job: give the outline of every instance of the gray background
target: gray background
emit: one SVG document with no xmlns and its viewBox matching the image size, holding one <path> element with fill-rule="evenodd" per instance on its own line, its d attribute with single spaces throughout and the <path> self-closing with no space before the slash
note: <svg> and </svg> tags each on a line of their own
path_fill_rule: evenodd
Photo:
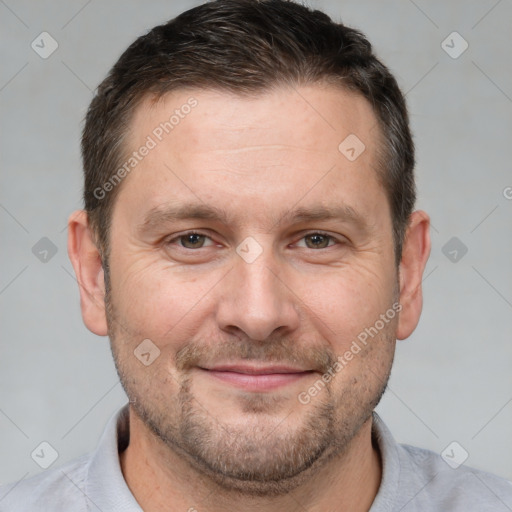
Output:
<svg viewBox="0 0 512 512">
<path fill-rule="evenodd" d="M 418 206 L 431 214 L 433 248 L 424 279 L 425 307 L 419 327 L 409 340 L 399 342 L 388 391 L 378 409 L 398 441 L 442 451 L 455 440 L 470 454 L 466 464 L 512 479 L 512 229 L 512 193 L 511 155 L 512 115 L 512 5 L 510 0 L 452 1 L 399 0 L 343 1 L 310 1 L 308 3 L 365 32 L 383 60 L 393 70 L 408 99 L 417 150 Z M 81 206 L 81 165 L 79 157 L 80 125 L 94 89 L 127 45 L 142 33 L 200 2 L 173 1 L 0 1 L 1 51 L 0 89 L 1 157 L 0 214 L 2 243 L 0 290 L 1 313 L 0 411 L 0 483 L 21 479 L 42 471 L 30 455 L 43 440 L 49 442 L 59 453 L 55 466 L 94 448 L 108 418 L 126 399 L 114 369 L 107 338 L 97 338 L 82 325 L 78 288 L 66 249 L 66 223 L 69 213 Z M 30 46 L 42 31 L 50 33 L 60 46 L 51 56 L 43 60 Z M 446 53 L 440 43 L 455 30 L 469 43 L 469 48 L 455 60 Z M 58 248 L 55 255 L 42 263 L 31 249 L 44 236 Z M 455 263 L 444 246 L 454 236 L 460 240 Z M 448 40 L 452 52 L 461 49 L 460 42 Z M 469 250 L 461 259 L 460 242 Z"/>
</svg>

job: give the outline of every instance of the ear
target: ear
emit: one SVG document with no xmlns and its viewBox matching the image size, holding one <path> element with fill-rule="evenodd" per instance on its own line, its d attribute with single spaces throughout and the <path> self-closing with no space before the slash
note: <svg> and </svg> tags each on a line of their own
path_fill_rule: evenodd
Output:
<svg viewBox="0 0 512 512">
<path fill-rule="evenodd" d="M 400 303 L 403 308 L 400 312 L 397 333 L 397 339 L 404 339 L 410 336 L 418 324 L 422 309 L 423 302 L 422 295 L 422 283 L 423 273 L 431 250 L 430 229 L 430 217 L 423 211 L 418 210 L 411 214 L 409 226 L 406 232 L 399 271 L 400 293 Z"/>
<path fill-rule="evenodd" d="M 102 336 L 107 336 L 107 324 L 105 310 L 105 286 L 103 269 L 100 254 L 94 242 L 93 234 L 90 228 L 86 211 L 78 210 L 71 214 L 68 220 L 68 254 L 74 269 L 79 286 L 80 294 L 80 301 L 83 321 L 88 329 L 95 334 Z"/>
</svg>

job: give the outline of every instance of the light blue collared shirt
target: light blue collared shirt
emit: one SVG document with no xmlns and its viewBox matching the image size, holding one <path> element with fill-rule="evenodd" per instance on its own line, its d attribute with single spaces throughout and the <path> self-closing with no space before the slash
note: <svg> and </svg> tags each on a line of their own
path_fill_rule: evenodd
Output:
<svg viewBox="0 0 512 512">
<path fill-rule="evenodd" d="M 454 470 L 437 453 L 407 445 L 397 444 L 391 433 L 378 414 L 373 412 L 372 435 L 380 450 L 383 467 L 381 484 L 377 495 L 369 512 L 512 512 L 512 483 L 491 474 L 461 465 Z M 138 512 L 142 511 L 127 485 L 122 473 L 118 454 L 127 447 L 129 440 L 129 417 L 127 404 L 113 415 L 108 423 L 96 449 L 92 454 L 83 456 L 59 468 L 50 469 L 29 479 L 0 487 L 0 512 Z"/>
</svg>

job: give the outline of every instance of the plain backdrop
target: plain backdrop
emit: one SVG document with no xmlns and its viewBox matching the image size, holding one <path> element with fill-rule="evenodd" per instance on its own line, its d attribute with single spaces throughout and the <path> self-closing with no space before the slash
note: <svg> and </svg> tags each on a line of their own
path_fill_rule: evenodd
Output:
<svg viewBox="0 0 512 512">
<path fill-rule="evenodd" d="M 466 464 L 512 479 L 512 187 L 511 157 L 512 133 L 512 4 L 509 0 L 431 1 L 385 0 L 309 1 L 308 5 L 324 10 L 336 19 L 365 32 L 383 61 L 392 69 L 407 97 L 417 151 L 418 206 L 431 214 L 433 248 L 424 279 L 424 312 L 418 328 L 408 340 L 399 341 L 389 387 L 378 409 L 398 441 L 432 449 L 440 454 L 454 440 L 469 454 Z M 138 36 L 200 2 L 186 1 L 87 0 L 1 1 L 0 6 L 1 55 L 0 82 L 1 171 L 0 210 L 2 257 L 0 283 L 1 327 L 0 377 L 0 483 L 25 478 L 42 471 L 30 455 L 45 440 L 59 453 L 52 468 L 94 448 L 109 417 L 127 400 L 114 369 L 108 339 L 95 336 L 86 329 L 81 318 L 78 287 L 66 250 L 68 215 L 81 205 L 82 180 L 79 142 L 84 115 L 95 88 L 126 47 Z M 45 60 L 31 46 L 46 31 L 59 47 Z M 37 257 L 39 247 L 47 247 L 46 262 Z"/>
</svg>

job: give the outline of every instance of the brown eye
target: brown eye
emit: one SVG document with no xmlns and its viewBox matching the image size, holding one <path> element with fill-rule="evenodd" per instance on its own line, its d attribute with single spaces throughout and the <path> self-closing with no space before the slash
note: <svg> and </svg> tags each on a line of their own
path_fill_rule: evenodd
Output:
<svg viewBox="0 0 512 512">
<path fill-rule="evenodd" d="M 205 241 L 207 237 L 204 235 L 196 233 L 189 233 L 179 237 L 180 242 L 183 247 L 191 249 L 200 248 L 204 246 Z"/>
<path fill-rule="evenodd" d="M 315 249 L 321 248 L 320 249 L 328 247 L 332 237 L 319 233 L 316 233 L 305 236 L 304 238 L 307 247 Z"/>
</svg>

